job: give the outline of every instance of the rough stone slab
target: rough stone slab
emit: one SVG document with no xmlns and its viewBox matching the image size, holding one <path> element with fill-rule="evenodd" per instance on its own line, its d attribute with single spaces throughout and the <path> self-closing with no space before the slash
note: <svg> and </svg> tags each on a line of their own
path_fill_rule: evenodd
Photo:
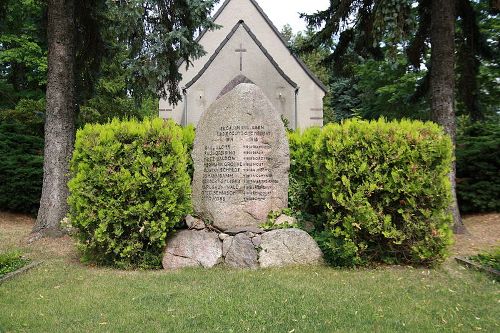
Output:
<svg viewBox="0 0 500 333">
<path fill-rule="evenodd" d="M 164 257 L 162 262 L 164 269 L 177 269 L 185 267 L 201 266 L 207 268 L 213 267 L 222 261 L 222 245 L 216 233 L 212 232 L 192 230 L 184 230 L 177 233 L 167 241 L 167 245 Z"/>
<path fill-rule="evenodd" d="M 192 155 L 194 164 L 193 191 L 192 199 L 195 213 L 205 221 L 212 221 L 214 227 L 223 231 L 240 226 L 258 226 L 266 221 L 269 212 L 286 208 L 288 199 L 289 146 L 285 129 L 279 113 L 268 99 L 260 88 L 253 84 L 242 83 L 213 103 L 203 114 L 197 126 L 196 135 Z"/>
<path fill-rule="evenodd" d="M 253 244 L 256 248 L 259 247 L 260 247 L 262 239 L 261 235 L 257 235 L 251 239 Z"/>
<path fill-rule="evenodd" d="M 185 219 L 186 224 L 189 229 L 203 230 L 206 226 L 204 222 L 200 219 L 194 217 L 190 215 L 187 215 Z"/>
<path fill-rule="evenodd" d="M 247 227 L 237 227 L 226 230 L 225 233 L 233 236 L 238 234 L 243 233 L 251 232 L 255 234 L 261 234 L 265 232 L 264 230 L 257 227 L 249 226 L 245 226 Z"/>
<path fill-rule="evenodd" d="M 229 237 L 229 235 L 224 233 L 220 233 L 219 235 L 219 239 L 222 241 Z"/>
<path fill-rule="evenodd" d="M 313 238 L 304 231 L 299 229 L 281 229 L 268 232 L 262 235 L 260 246 L 261 250 L 259 254 L 259 262 L 261 267 L 280 267 L 292 265 L 313 265 L 323 263 L 323 256 L 322 252 Z"/>
<path fill-rule="evenodd" d="M 223 241 L 223 248 L 222 246 L 223 252 L 223 256 L 226 257 L 228 252 L 232 245 L 234 237 L 228 236 Z"/>
<path fill-rule="evenodd" d="M 258 268 L 258 254 L 251 240 L 247 235 L 243 234 L 238 234 L 233 238 L 230 246 L 225 257 L 225 264 L 231 267 L 240 268 Z"/>
<path fill-rule="evenodd" d="M 199 262 L 193 259 L 174 255 L 169 253 L 165 253 L 162 263 L 165 270 L 172 270 L 190 267 L 199 267 L 201 266 Z"/>
</svg>

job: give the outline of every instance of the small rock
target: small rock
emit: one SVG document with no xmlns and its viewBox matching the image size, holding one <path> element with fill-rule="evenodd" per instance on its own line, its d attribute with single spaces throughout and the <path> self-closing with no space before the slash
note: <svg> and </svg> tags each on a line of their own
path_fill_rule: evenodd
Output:
<svg viewBox="0 0 500 333">
<path fill-rule="evenodd" d="M 234 237 L 228 236 L 223 240 L 222 251 L 224 257 L 226 257 L 227 254 L 232 245 Z"/>
<path fill-rule="evenodd" d="M 194 217 L 190 215 L 187 215 L 185 219 L 188 229 L 192 229 L 201 230 L 205 229 L 206 226 L 204 222 L 200 219 Z"/>
<path fill-rule="evenodd" d="M 255 236 L 256 234 L 252 232 L 246 232 L 246 235 L 250 238 L 256 237 Z"/>
<path fill-rule="evenodd" d="M 278 229 L 266 233 L 262 235 L 261 248 L 259 260 L 261 267 L 281 267 L 291 265 L 311 265 L 323 263 L 323 255 L 317 244 L 312 237 L 303 230 L 295 229 Z"/>
<path fill-rule="evenodd" d="M 224 240 L 228 237 L 229 237 L 229 235 L 224 233 L 220 233 L 219 235 L 219 239 L 223 241 Z"/>
<path fill-rule="evenodd" d="M 275 224 L 276 225 L 282 225 L 287 224 L 291 226 L 298 224 L 296 218 L 288 216 L 284 214 L 282 214 L 276 219 Z"/>
<path fill-rule="evenodd" d="M 177 233 L 167 241 L 167 246 L 165 250 L 165 254 L 162 262 L 164 269 L 177 269 L 185 267 L 201 266 L 207 268 L 213 267 L 222 261 L 222 245 L 216 233 L 212 232 L 192 230 L 184 230 Z"/>
<path fill-rule="evenodd" d="M 247 235 L 240 233 L 233 238 L 231 243 L 225 256 L 225 264 L 231 267 L 240 268 L 258 268 L 258 255 L 254 245 L 251 240 Z"/>
<path fill-rule="evenodd" d="M 261 229 L 253 226 L 246 226 L 242 227 L 237 227 L 226 230 L 224 232 L 230 235 L 236 235 L 240 233 L 251 232 L 255 234 L 260 234 L 264 233 L 264 230 Z"/>
<path fill-rule="evenodd" d="M 251 239 L 254 246 L 255 247 L 257 248 L 260 247 L 261 243 L 261 235 L 257 235 Z"/>
</svg>

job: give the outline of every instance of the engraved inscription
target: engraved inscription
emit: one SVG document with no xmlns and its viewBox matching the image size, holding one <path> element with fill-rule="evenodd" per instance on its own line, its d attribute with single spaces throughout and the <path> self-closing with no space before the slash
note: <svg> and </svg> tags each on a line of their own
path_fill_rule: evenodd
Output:
<svg viewBox="0 0 500 333">
<path fill-rule="evenodd" d="M 219 143 L 204 146 L 204 158 L 202 186 L 202 195 L 206 201 L 219 202 L 226 202 L 230 196 L 236 195 L 239 191 L 243 191 L 243 198 L 244 202 L 266 200 L 272 193 L 273 184 L 277 184 L 278 180 L 273 179 L 272 171 L 267 167 L 272 163 L 270 145 L 267 143 L 271 137 L 271 132 L 263 125 L 232 125 L 230 126 L 220 126 L 216 133 Z M 242 156 L 237 156 L 237 148 L 243 146 Z"/>
</svg>

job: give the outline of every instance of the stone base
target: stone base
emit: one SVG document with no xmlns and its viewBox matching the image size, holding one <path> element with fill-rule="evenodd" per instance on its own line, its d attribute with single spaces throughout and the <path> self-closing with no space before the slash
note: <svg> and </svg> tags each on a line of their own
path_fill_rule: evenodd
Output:
<svg viewBox="0 0 500 333">
<path fill-rule="evenodd" d="M 313 238 L 304 231 L 299 229 L 279 229 L 266 232 L 260 229 L 250 231 L 243 228 L 239 230 L 231 230 L 231 234 L 218 232 L 212 230 L 191 228 L 193 229 L 177 232 L 174 236 L 167 240 L 167 246 L 163 260 L 163 267 L 167 270 L 178 269 L 186 267 L 200 267 L 209 268 L 219 265 L 236 268 L 254 268 L 279 267 L 301 265 L 318 265 L 323 263 L 323 255 Z"/>
</svg>

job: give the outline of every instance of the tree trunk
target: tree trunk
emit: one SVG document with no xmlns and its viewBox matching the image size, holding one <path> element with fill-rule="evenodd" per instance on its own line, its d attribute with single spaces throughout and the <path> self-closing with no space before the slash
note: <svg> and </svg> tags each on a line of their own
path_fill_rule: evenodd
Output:
<svg viewBox="0 0 500 333">
<path fill-rule="evenodd" d="M 455 153 L 456 121 L 454 107 L 454 93 L 455 83 L 454 70 L 455 0 L 434 0 L 432 2 L 431 35 L 431 114 L 433 121 L 441 125 L 447 133 L 451 136 Z M 454 231 L 457 233 L 463 233 L 465 229 L 459 212 L 456 194 L 456 163 L 453 159 L 450 177 L 452 192 L 452 200 L 451 209 L 454 221 Z"/>
<path fill-rule="evenodd" d="M 48 0 L 48 78 L 46 96 L 47 100 L 46 109 L 45 131 L 44 170 L 42 194 L 36 224 L 32 232 L 37 238 L 41 236 L 60 236 L 60 221 L 66 216 L 68 208 L 67 199 L 69 192 L 67 186 L 69 163 L 73 149 L 75 126 L 74 72 L 75 56 L 74 4 L 74 0 Z"/>
</svg>

